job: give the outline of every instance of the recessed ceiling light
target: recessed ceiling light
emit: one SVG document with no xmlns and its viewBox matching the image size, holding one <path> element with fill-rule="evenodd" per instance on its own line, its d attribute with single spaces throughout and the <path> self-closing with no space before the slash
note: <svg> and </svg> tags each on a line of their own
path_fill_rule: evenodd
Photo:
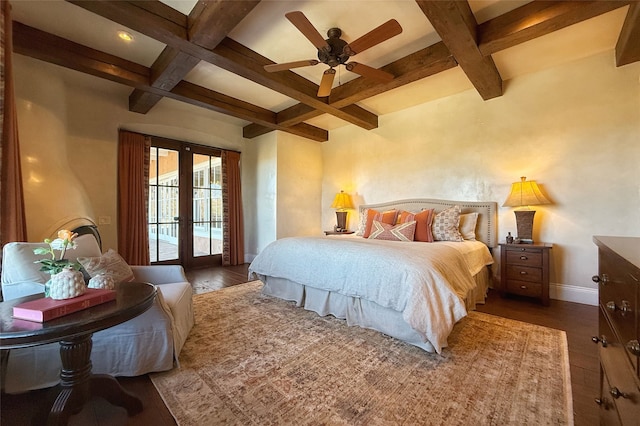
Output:
<svg viewBox="0 0 640 426">
<path fill-rule="evenodd" d="M 122 40 L 129 42 L 133 40 L 133 36 L 129 33 L 125 31 L 118 31 L 118 37 Z"/>
</svg>

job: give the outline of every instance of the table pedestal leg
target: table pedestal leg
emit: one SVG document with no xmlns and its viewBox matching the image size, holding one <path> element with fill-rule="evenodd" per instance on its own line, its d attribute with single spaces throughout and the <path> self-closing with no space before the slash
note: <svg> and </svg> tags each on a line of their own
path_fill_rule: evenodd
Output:
<svg viewBox="0 0 640 426">
<path fill-rule="evenodd" d="M 137 398 L 123 389 L 114 377 L 102 374 L 91 375 L 92 362 L 91 364 L 92 334 L 88 334 L 60 341 L 60 354 L 62 363 L 60 392 L 52 406 L 47 422 L 48 425 L 66 425 L 69 417 L 80 412 L 83 406 L 90 398 L 92 394 L 105 398 L 109 402 L 114 405 L 124 407 L 127 411 L 129 416 L 139 413 L 143 408 L 141 401 Z"/>
</svg>

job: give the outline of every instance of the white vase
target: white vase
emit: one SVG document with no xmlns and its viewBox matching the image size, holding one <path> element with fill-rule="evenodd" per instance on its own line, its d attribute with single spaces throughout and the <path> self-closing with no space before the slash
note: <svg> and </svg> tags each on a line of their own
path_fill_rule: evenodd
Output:
<svg viewBox="0 0 640 426">
<path fill-rule="evenodd" d="M 111 275 L 102 274 L 98 274 L 90 279 L 88 283 L 88 288 L 103 289 L 113 290 L 115 287 L 115 281 Z"/>
<path fill-rule="evenodd" d="M 86 286 L 84 282 L 84 278 L 82 273 L 70 267 L 67 267 L 60 272 L 52 276 L 48 283 L 48 296 L 56 300 L 70 299 L 84 294 L 86 290 Z M 45 284 L 45 297 L 47 294 L 47 289 Z"/>
</svg>

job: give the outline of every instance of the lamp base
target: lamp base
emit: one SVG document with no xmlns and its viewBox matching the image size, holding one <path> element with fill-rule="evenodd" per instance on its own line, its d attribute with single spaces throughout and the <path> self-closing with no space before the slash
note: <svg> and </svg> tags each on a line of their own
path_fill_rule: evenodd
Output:
<svg viewBox="0 0 640 426">
<path fill-rule="evenodd" d="M 347 223 L 346 225 L 347 219 L 347 212 L 345 211 L 336 211 L 337 221 L 337 226 L 336 230 L 340 231 L 342 230 L 346 230 L 347 228 Z"/>
<path fill-rule="evenodd" d="M 532 233 L 535 210 L 518 210 L 514 212 L 516 217 L 517 233 L 520 243 L 531 244 L 533 243 Z"/>
</svg>

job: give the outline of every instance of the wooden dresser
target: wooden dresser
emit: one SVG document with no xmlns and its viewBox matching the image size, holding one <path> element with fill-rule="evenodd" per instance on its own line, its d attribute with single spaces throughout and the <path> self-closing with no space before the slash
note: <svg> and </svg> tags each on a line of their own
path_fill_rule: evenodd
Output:
<svg viewBox="0 0 640 426">
<path fill-rule="evenodd" d="M 592 239 L 598 248 L 598 274 L 592 278 L 598 283 L 599 295 L 599 336 L 594 336 L 593 341 L 599 344 L 599 354 L 601 371 L 600 378 L 600 394 L 596 401 L 600 406 L 600 423 L 604 425 L 640 425 L 640 347 L 639 343 L 640 315 L 640 238 L 596 236 Z"/>
</svg>

